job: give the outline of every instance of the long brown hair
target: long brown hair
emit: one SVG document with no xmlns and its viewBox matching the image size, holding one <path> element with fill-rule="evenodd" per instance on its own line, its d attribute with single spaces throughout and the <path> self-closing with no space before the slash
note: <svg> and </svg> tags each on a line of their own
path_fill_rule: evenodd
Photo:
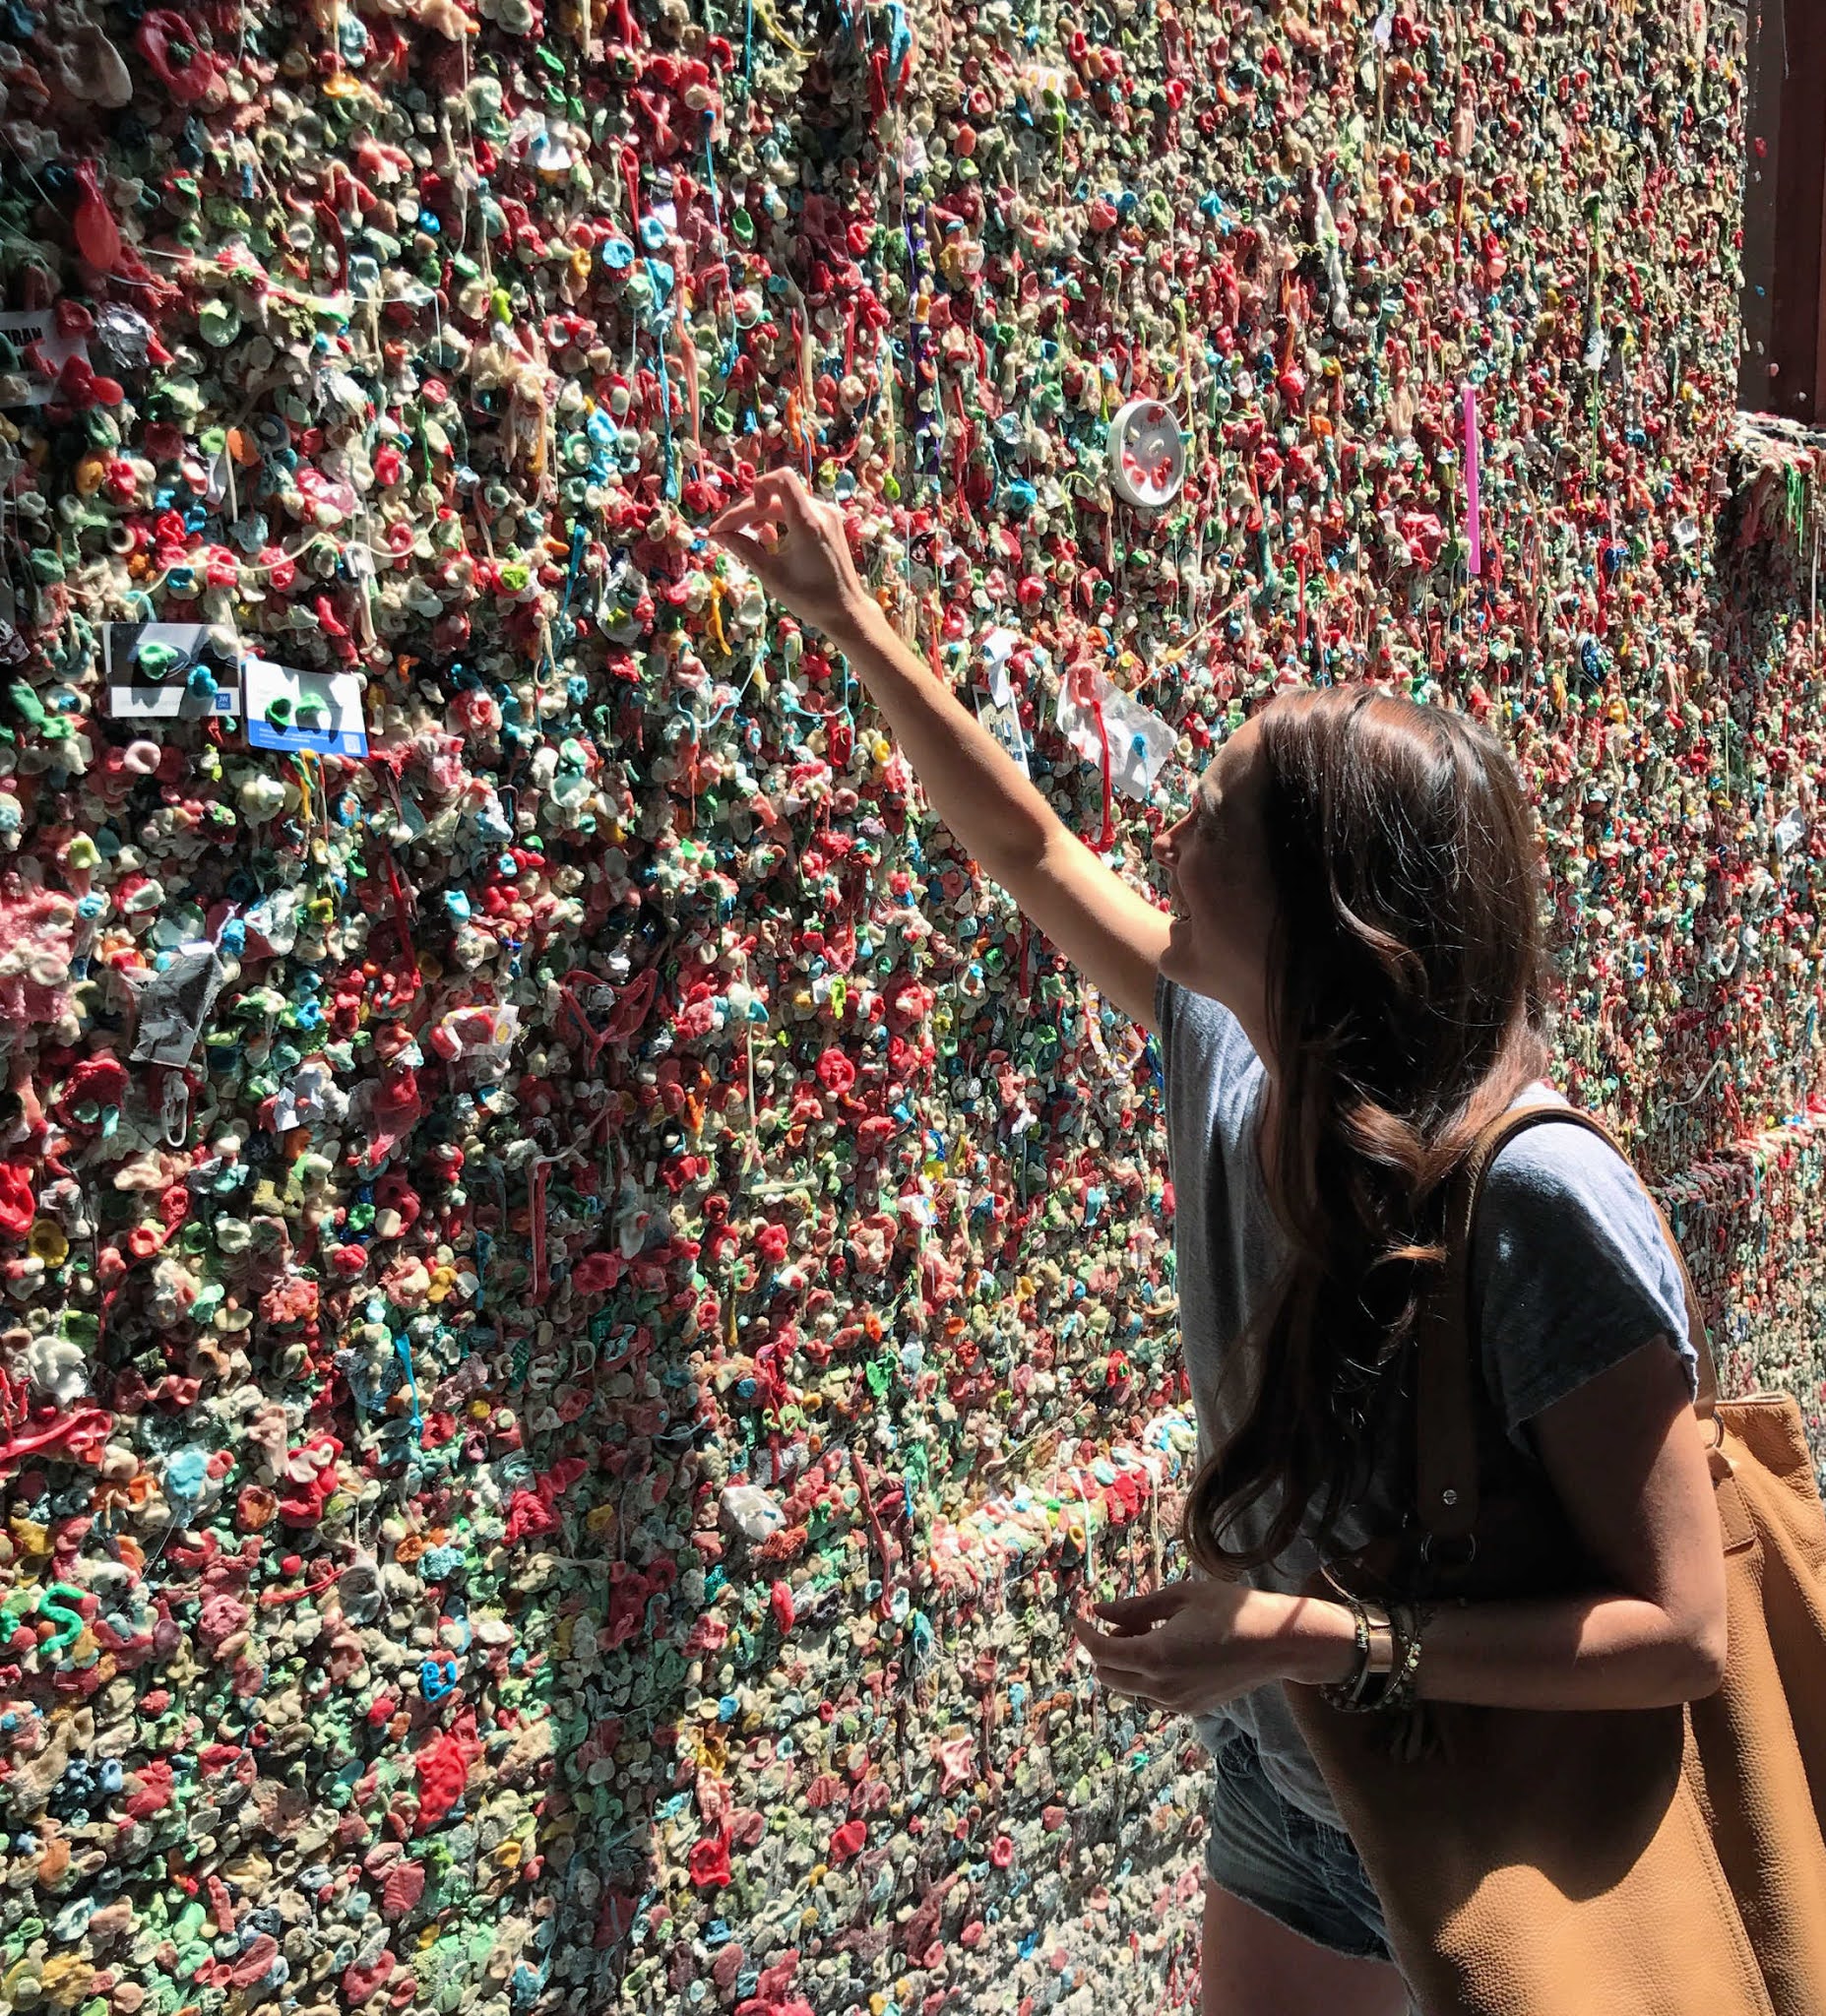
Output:
<svg viewBox="0 0 1826 2016">
<path fill-rule="evenodd" d="M 1545 975 L 1540 878 L 1531 814 L 1501 743 L 1468 717 L 1359 685 L 1289 692 L 1260 714 L 1265 850 L 1276 914 L 1268 950 L 1267 1031 L 1278 1076 L 1264 1169 L 1275 1214 L 1291 1243 L 1291 1263 L 1232 1361 L 1260 1366 L 1253 1397 L 1236 1430 L 1199 1473 L 1187 1499 L 1184 1536 L 1195 1560 L 1223 1576 L 1272 1561 L 1302 1535 L 1323 1547 L 1363 1492 L 1386 1437 L 1407 1433 L 1413 1341 L 1421 1298 L 1442 1264 L 1445 1182 L 1484 1125 L 1547 1068 Z M 1259 1544 L 1225 1544 L 1237 1515 L 1260 1504 L 1270 1515 Z"/>
</svg>

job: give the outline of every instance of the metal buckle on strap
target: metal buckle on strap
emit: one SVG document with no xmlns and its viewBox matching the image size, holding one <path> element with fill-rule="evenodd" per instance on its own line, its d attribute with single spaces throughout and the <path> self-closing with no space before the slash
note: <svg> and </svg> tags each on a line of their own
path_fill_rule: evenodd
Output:
<svg viewBox="0 0 1826 2016">
<path fill-rule="evenodd" d="M 1475 1532 L 1462 1537 L 1466 1551 L 1462 1558 L 1436 1560 L 1434 1554 L 1435 1536 L 1429 1532 L 1422 1535 L 1419 1546 L 1419 1558 L 1426 1566 L 1439 1568 L 1448 1573 L 1458 1573 L 1469 1569 L 1476 1559 L 1478 1550 L 1478 1541 Z"/>
</svg>

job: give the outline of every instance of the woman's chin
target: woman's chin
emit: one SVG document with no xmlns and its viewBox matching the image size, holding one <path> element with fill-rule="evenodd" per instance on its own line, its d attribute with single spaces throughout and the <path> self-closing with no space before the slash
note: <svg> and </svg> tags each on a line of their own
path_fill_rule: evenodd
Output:
<svg viewBox="0 0 1826 2016">
<path fill-rule="evenodd" d="M 1221 999 L 1221 991 L 1216 976 L 1202 967 L 1191 941 L 1190 926 L 1184 918 L 1175 917 L 1159 962 L 1159 972 L 1166 979 L 1190 992 Z"/>
</svg>

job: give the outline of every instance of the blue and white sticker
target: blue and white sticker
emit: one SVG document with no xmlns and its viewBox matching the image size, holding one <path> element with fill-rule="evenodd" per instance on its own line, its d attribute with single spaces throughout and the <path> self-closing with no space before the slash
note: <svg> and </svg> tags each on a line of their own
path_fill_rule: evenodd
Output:
<svg viewBox="0 0 1826 2016">
<path fill-rule="evenodd" d="M 363 681 L 351 673 L 325 674 L 284 666 L 250 655 L 244 662 L 243 672 L 247 739 L 251 746 L 294 753 L 299 751 L 359 757 L 369 752 L 362 708 Z"/>
</svg>

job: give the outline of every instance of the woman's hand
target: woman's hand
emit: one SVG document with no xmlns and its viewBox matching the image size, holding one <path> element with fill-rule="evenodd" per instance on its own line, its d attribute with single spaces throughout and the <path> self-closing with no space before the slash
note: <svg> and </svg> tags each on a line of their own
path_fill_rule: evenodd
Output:
<svg viewBox="0 0 1826 2016">
<path fill-rule="evenodd" d="M 1312 1683 L 1343 1678 L 1354 1665 L 1354 1628 L 1350 1611 L 1341 1605 L 1254 1590 L 1237 1583 L 1216 1580 L 1177 1580 L 1151 1594 L 1094 1604 L 1093 1610 L 1112 1627 L 1105 1631 L 1081 1614 L 1069 1622 L 1090 1655 L 1097 1676 L 1113 1691 L 1173 1712 L 1196 1715 L 1214 1712 L 1238 1697 L 1272 1681 L 1291 1679 Z"/>
<path fill-rule="evenodd" d="M 795 472 L 780 470 L 756 478 L 750 497 L 722 514 L 707 528 L 710 536 L 752 570 L 769 593 L 795 614 L 828 634 L 841 633 L 870 602 L 850 555 L 847 516 L 839 505 L 813 498 Z"/>
</svg>

